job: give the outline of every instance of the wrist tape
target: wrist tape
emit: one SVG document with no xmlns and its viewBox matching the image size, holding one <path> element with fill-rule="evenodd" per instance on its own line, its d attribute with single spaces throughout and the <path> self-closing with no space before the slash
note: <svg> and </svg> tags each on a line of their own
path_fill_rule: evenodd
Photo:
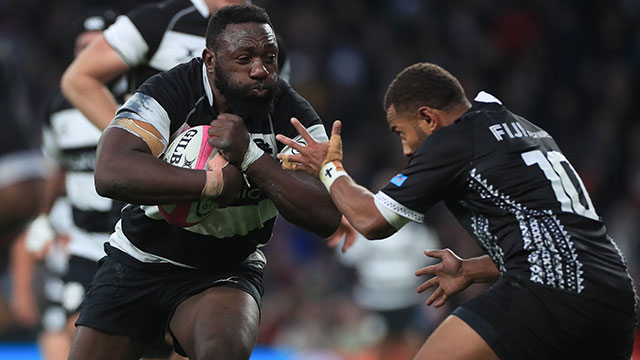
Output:
<svg viewBox="0 0 640 360">
<path fill-rule="evenodd" d="M 322 166 L 320 173 L 320 179 L 329 192 L 331 187 L 335 180 L 342 176 L 347 176 L 349 175 L 345 172 L 341 162 L 336 160 L 329 162 Z"/>
<path fill-rule="evenodd" d="M 253 140 L 249 139 L 249 143 L 243 160 L 240 167 L 241 171 L 244 172 L 246 171 L 248 167 L 261 157 L 264 153 L 264 151 L 258 147 L 256 143 Z"/>
</svg>

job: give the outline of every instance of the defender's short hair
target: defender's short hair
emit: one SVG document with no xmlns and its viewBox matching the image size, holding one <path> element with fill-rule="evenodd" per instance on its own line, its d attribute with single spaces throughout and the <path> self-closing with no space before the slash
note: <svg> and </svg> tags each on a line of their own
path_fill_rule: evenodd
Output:
<svg viewBox="0 0 640 360">
<path fill-rule="evenodd" d="M 442 110 L 454 105 L 465 102 L 466 96 L 464 91 L 458 80 L 446 70 L 437 65 L 429 63 L 418 63 L 408 67 L 398 74 L 389 86 L 385 95 L 383 106 L 386 113 L 392 104 L 398 112 L 405 112 L 417 110 L 420 106 L 428 106 L 433 108 Z"/>
<path fill-rule="evenodd" d="M 257 23 L 262 24 L 268 24 L 273 30 L 273 26 L 269 17 L 265 9 L 254 5 L 235 5 L 223 7 L 210 17 L 208 23 L 205 36 L 206 38 L 206 46 L 215 51 L 219 36 L 223 33 L 227 25 L 232 24 Z"/>
</svg>

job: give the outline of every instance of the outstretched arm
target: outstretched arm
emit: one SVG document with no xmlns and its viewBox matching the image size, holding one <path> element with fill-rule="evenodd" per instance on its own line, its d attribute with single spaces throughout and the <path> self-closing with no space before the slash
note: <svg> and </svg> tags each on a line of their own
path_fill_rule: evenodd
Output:
<svg viewBox="0 0 640 360">
<path fill-rule="evenodd" d="M 232 114 L 224 113 L 219 115 L 217 119 L 212 122 L 209 132 L 211 145 L 219 149 L 220 153 L 232 164 L 241 169 L 253 184 L 260 188 L 274 203 L 284 218 L 298 226 L 324 237 L 331 235 L 338 227 L 341 217 L 327 192 L 318 180 L 304 172 L 283 170 L 279 162 L 259 149 L 254 142 L 249 140 L 249 135 L 242 118 Z"/>
<path fill-rule="evenodd" d="M 345 173 L 341 163 L 342 159 L 342 148 L 340 136 L 341 122 L 336 120 L 333 125 L 330 143 L 319 143 L 315 141 L 301 124 L 293 118 L 292 123 L 306 142 L 306 146 L 297 143 L 291 139 L 282 135 L 277 135 L 277 139 L 284 144 L 298 151 L 298 155 L 279 155 L 285 167 L 298 169 L 320 178 L 325 184 L 331 195 L 332 200 L 339 210 L 348 220 L 359 233 L 369 239 L 379 239 L 388 237 L 397 231 L 382 215 L 375 204 L 373 193 L 355 182 Z"/>
<path fill-rule="evenodd" d="M 425 249 L 425 255 L 434 258 L 442 259 L 440 263 L 422 268 L 415 272 L 416 276 L 435 275 L 418 287 L 417 292 L 421 293 L 437 285 L 436 289 L 426 302 L 427 305 L 441 306 L 447 301 L 450 296 L 463 290 L 474 283 L 480 283 L 493 281 L 501 276 L 495 264 L 487 255 L 469 259 L 462 259 L 448 249 L 430 251 Z"/>
<path fill-rule="evenodd" d="M 102 35 L 85 48 L 66 70 L 61 80 L 61 88 L 65 96 L 97 127 L 102 131 L 108 126 L 117 110 L 117 105 L 114 97 L 105 84 L 126 72 L 128 67 Z"/>
</svg>

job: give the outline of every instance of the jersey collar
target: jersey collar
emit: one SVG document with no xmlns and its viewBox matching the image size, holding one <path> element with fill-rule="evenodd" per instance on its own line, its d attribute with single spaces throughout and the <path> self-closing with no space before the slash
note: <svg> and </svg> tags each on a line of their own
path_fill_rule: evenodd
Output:
<svg viewBox="0 0 640 360">
<path fill-rule="evenodd" d="M 202 75 L 204 90 L 209 102 L 210 106 L 213 107 L 213 95 L 210 84 L 209 80 L 206 74 L 207 70 L 205 65 L 203 62 L 202 67 Z"/>
<path fill-rule="evenodd" d="M 194 6 L 198 11 L 204 18 L 208 18 L 210 16 L 210 12 L 208 7 L 204 0 L 190 0 Z"/>
<path fill-rule="evenodd" d="M 492 95 L 484 91 L 480 91 L 477 95 L 474 100 L 475 102 L 490 103 L 496 103 L 502 105 L 501 101 Z"/>
</svg>

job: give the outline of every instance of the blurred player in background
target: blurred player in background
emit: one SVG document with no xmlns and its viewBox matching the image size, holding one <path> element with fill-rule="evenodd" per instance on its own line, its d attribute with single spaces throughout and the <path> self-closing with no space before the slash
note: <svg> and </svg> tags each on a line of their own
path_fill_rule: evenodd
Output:
<svg viewBox="0 0 640 360">
<path fill-rule="evenodd" d="M 317 140 L 328 140 L 322 122 L 312 107 L 278 76 L 278 46 L 269 17 L 263 9 L 253 6 L 232 6 L 221 9 L 211 17 L 206 34 L 206 48 L 201 57 L 149 78 L 122 107 L 100 141 L 96 171 L 96 185 L 100 194 L 129 202 L 123 210 L 122 217 L 105 248 L 107 252 L 83 304 L 69 359 L 105 358 L 135 359 L 168 328 L 173 336 L 176 351 L 195 359 L 248 359 L 256 341 L 263 288 L 262 279 L 266 259 L 258 247 L 269 242 L 278 212 L 291 222 L 322 236 L 328 236 L 338 227 L 340 216 L 320 182 L 304 173 L 284 171 L 275 157 L 276 153 L 290 151 L 275 142 L 275 131 L 295 136 L 289 119 L 296 116 Z M 210 141 L 228 161 L 228 169 L 216 164 L 208 171 L 179 168 L 158 159 L 172 139 L 185 128 L 211 124 Z M 226 170 L 235 170 L 241 183 L 240 170 L 246 175 L 246 183 L 237 198 L 235 194 L 199 224 L 184 228 L 172 226 L 161 218 L 157 204 L 191 202 L 208 196 L 219 201 L 228 194 L 219 174 Z"/>
<path fill-rule="evenodd" d="M 355 268 L 357 272 L 357 281 L 352 290 L 353 299 L 360 307 L 376 315 L 383 321 L 384 325 L 381 335 L 369 350 L 378 359 L 409 359 L 415 354 L 426 337 L 426 333 L 432 329 L 422 305 L 424 300 L 415 290 L 420 283 L 414 275 L 415 270 L 425 265 L 423 250 L 441 247 L 433 230 L 422 224 L 410 223 L 383 241 L 367 241 L 361 234 L 346 253 L 338 252 L 338 260 L 345 265 Z M 439 316 L 433 314 L 434 318 Z"/>
<path fill-rule="evenodd" d="M 96 262 L 105 255 L 103 247 L 119 218 L 123 203 L 96 194 L 94 179 L 96 149 L 101 131 L 84 117 L 80 111 L 72 106 L 59 92 L 50 103 L 45 122 L 43 139 L 45 155 L 54 163 L 57 169 L 48 179 L 42 214 L 30 225 L 26 233 L 24 249 L 39 258 L 46 257 L 45 265 L 48 272 L 45 282 L 44 294 L 47 302 L 42 314 L 42 325 L 43 333 L 40 339 L 40 346 L 46 359 L 66 359 L 75 330 L 74 324 L 77 318 L 79 308 L 98 266 Z M 101 7 L 87 9 L 75 22 L 75 34 L 74 55 L 76 56 L 94 40 L 102 35 L 103 31 L 116 20 L 117 14 L 113 9 Z M 28 313 L 29 295 L 22 293 L 30 289 L 30 273 L 32 258 L 17 253 L 14 263 L 14 277 L 17 286 L 15 306 L 18 314 Z M 69 209 L 66 214 L 58 215 L 58 219 L 67 217 L 69 225 L 62 227 L 64 231 L 50 221 L 49 214 L 54 202 L 65 193 Z M 126 80 L 122 77 L 108 85 L 117 102 L 122 103 L 127 89 Z M 172 354 L 169 344 L 160 342 L 145 356 L 164 358 Z M 59 244 L 61 238 L 66 240 L 64 244 Z"/>
<path fill-rule="evenodd" d="M 144 5 L 122 16 L 78 57 L 74 61 L 65 72 L 61 82 L 62 90 L 67 98 L 95 125 L 101 130 L 105 129 L 111 121 L 117 109 L 117 102 L 106 84 L 126 73 L 130 95 L 149 77 L 160 72 L 168 70 L 201 54 L 205 46 L 204 34 L 209 16 L 224 6 L 248 3 L 244 0 L 168 0 L 162 2 Z"/>
<path fill-rule="evenodd" d="M 0 107 L 3 113 L 1 120 L 2 130 L 0 134 L 0 246 L 6 246 L 39 211 L 43 187 L 43 180 L 46 175 L 46 167 L 42 156 L 38 148 L 40 137 L 40 132 L 34 121 L 28 117 L 25 89 L 23 85 L 21 73 L 14 61 L 15 57 L 5 43 L 0 39 Z"/>
<path fill-rule="evenodd" d="M 355 183 L 343 169 L 339 122 L 334 123 L 330 144 L 317 143 L 294 121 L 307 143 L 305 147 L 279 134 L 278 139 L 302 154 L 287 156 L 282 165 L 305 170 L 321 178 L 339 209 L 356 229 L 370 239 L 387 237 L 410 221 L 422 222 L 427 209 L 441 199 L 488 255 L 464 261 L 448 250 L 426 251 L 427 256 L 442 259 L 441 263 L 420 269 L 416 275 L 436 275 L 417 289 L 437 288 L 426 303 L 441 307 L 449 297 L 476 282 L 497 281 L 488 291 L 457 308 L 434 332 L 419 351 L 416 359 L 561 359 L 573 358 L 629 359 L 632 354 L 636 319 L 637 298 L 625 261 L 596 212 L 580 178 L 548 133 L 507 109 L 492 95 L 481 91 L 470 104 L 457 79 L 439 66 L 422 62 L 409 67 L 399 74 L 389 87 L 384 102 L 389 129 L 400 137 L 405 155 L 411 157 L 408 166 L 375 195 Z"/>
</svg>

